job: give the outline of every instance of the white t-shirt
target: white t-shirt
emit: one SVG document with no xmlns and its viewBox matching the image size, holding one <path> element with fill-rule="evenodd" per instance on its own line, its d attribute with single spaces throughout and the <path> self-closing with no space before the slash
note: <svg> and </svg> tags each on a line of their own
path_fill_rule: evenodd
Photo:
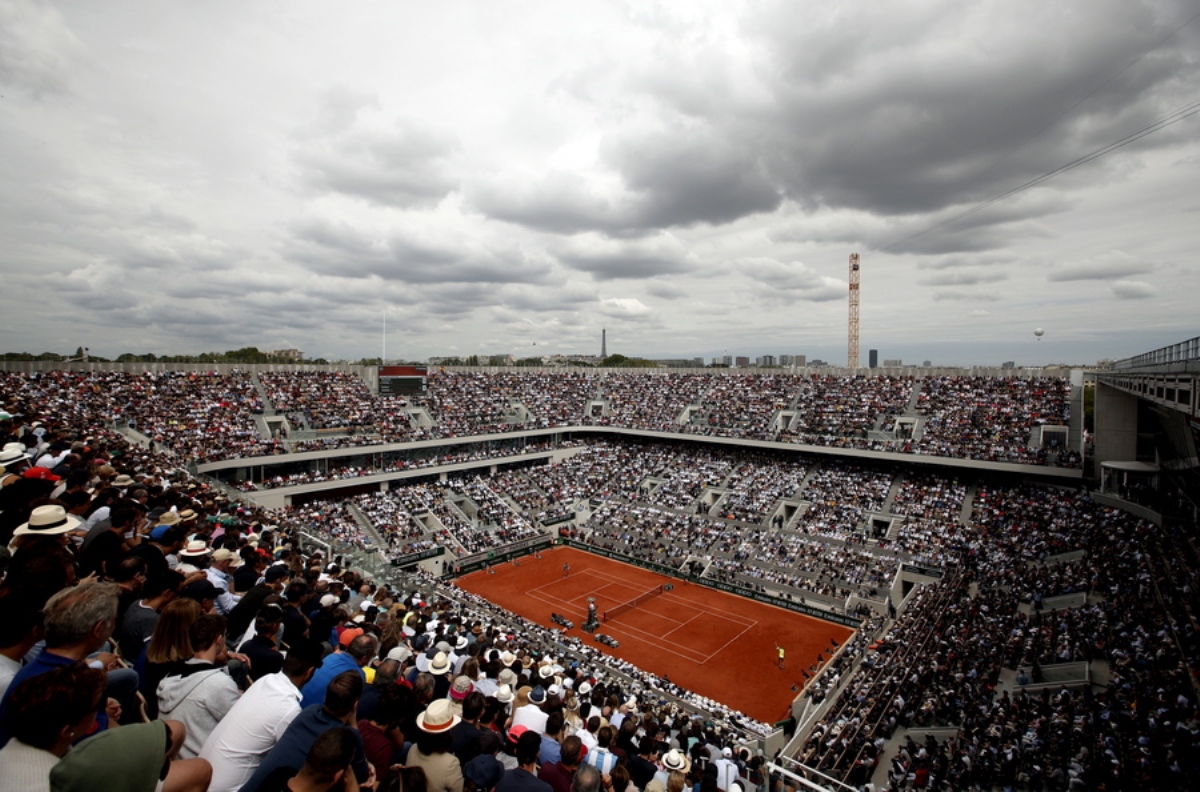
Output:
<svg viewBox="0 0 1200 792">
<path fill-rule="evenodd" d="M 213 772 L 208 792 L 237 792 L 250 778 L 261 763 L 263 758 L 279 740 L 288 726 L 300 711 L 301 692 L 281 671 L 263 677 L 253 684 L 213 730 L 204 744 L 199 755 L 211 764 Z"/>
</svg>

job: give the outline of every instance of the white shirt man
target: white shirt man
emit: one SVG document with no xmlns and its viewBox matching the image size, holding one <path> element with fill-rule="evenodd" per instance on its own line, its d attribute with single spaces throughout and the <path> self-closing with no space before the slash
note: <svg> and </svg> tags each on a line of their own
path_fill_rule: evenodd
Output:
<svg viewBox="0 0 1200 792">
<path fill-rule="evenodd" d="M 725 747 L 722 751 L 722 756 L 713 763 L 717 771 L 717 785 L 720 790 L 728 790 L 731 784 L 736 782 L 738 775 L 738 766 L 732 759 L 732 751 L 729 747 Z"/>
<path fill-rule="evenodd" d="M 300 683 L 281 672 L 264 676 L 252 685 L 209 735 L 199 754 L 211 764 L 213 773 L 208 792 L 236 792 L 251 778 L 263 758 L 278 741 L 292 721 L 300 713 L 301 687 L 311 676 L 314 667 L 310 667 L 300 679 Z"/>
</svg>

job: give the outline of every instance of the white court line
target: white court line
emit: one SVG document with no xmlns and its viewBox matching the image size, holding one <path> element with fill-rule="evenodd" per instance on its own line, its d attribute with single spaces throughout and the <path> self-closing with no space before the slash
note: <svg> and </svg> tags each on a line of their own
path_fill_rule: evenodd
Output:
<svg viewBox="0 0 1200 792">
<path fill-rule="evenodd" d="M 693 602 L 676 597 L 675 601 L 706 613 L 722 614 L 727 620 L 753 626 L 758 624 L 757 620 L 750 619 L 747 623 L 747 617 L 742 614 L 716 606 L 701 606 Z M 629 584 L 622 579 L 609 573 L 593 569 L 584 570 L 597 577 L 616 583 Z M 668 593 L 663 596 L 670 596 Z"/>
<path fill-rule="evenodd" d="M 586 597 L 600 595 L 607 599 L 610 595 L 602 593 L 610 586 L 619 586 L 625 588 L 633 588 L 628 582 L 605 575 L 597 573 L 593 570 L 582 570 L 579 575 L 591 575 L 605 582 L 597 588 L 592 589 L 587 593 L 571 599 L 566 599 L 551 590 L 559 581 L 550 582 L 526 591 L 528 595 L 549 605 L 565 608 L 582 608 L 586 615 Z M 631 596 L 620 599 L 612 597 L 616 600 L 613 607 L 629 600 Z"/>
<path fill-rule="evenodd" d="M 679 622 L 663 615 L 651 608 L 642 609 L 658 618 L 676 622 L 677 626 L 661 636 L 633 626 L 618 622 L 617 629 L 610 628 L 609 632 L 616 633 L 618 629 L 628 633 L 638 633 L 636 637 L 647 636 L 641 639 L 646 641 L 669 640 L 671 635 L 695 621 L 711 614 L 695 603 L 674 599 L 677 603 L 689 606 L 697 613 L 685 622 Z M 690 649 L 684 650 L 704 659 L 696 660 L 683 653 L 663 647 L 663 650 L 684 658 L 701 665 L 706 663 L 759 624 L 757 620 L 752 620 L 748 623 L 743 620 L 735 621 L 718 615 L 716 617 L 744 628 L 719 648 L 706 655 L 699 650 Z"/>
<path fill-rule="evenodd" d="M 734 643 L 752 628 L 758 625 L 758 621 L 724 608 L 699 604 L 665 592 L 660 597 L 671 597 L 671 601 L 678 606 L 684 606 L 696 612 L 694 616 L 683 622 L 649 608 L 641 608 L 657 618 L 677 625 L 664 634 L 656 634 L 619 622 L 615 623 L 616 629 L 609 627 L 607 632 L 616 634 L 619 630 L 632 638 L 650 643 L 656 643 L 659 651 L 679 657 L 699 665 L 703 665 Z M 669 641 L 671 635 L 704 616 L 712 616 L 737 625 L 742 625 L 743 629 L 718 649 L 706 655 L 700 651 L 680 647 L 674 648 L 662 645 L 662 641 Z M 568 600 L 547 590 L 560 581 L 556 580 L 526 591 L 528 595 L 551 606 L 559 608 L 580 607 L 576 603 L 580 597 Z M 581 595 L 585 602 L 587 596 L 596 596 L 612 585 L 634 590 L 633 584 L 618 576 L 596 569 L 584 569 L 575 574 L 598 578 L 603 584 L 590 593 Z M 616 603 L 613 607 L 631 599 L 627 598 Z"/>
</svg>

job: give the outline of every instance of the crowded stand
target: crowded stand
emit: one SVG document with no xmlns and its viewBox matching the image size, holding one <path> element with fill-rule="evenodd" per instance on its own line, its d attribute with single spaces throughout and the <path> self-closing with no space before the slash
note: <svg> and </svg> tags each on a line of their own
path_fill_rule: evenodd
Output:
<svg viewBox="0 0 1200 792">
<path fill-rule="evenodd" d="M 277 789 L 334 726 L 349 743 L 341 767 L 365 788 L 417 790 L 451 767 L 476 790 L 493 789 L 520 766 L 554 775 L 531 738 L 521 741 L 513 699 L 536 710 L 538 744 L 597 740 L 590 716 L 631 723 L 603 777 L 624 779 L 648 745 L 652 772 L 625 792 L 659 792 L 653 777 L 713 792 L 713 769 L 728 747 L 740 790 L 779 791 L 742 748 L 755 745 L 771 728 L 612 656 L 574 636 L 537 625 L 426 573 L 394 572 L 390 578 L 366 580 L 349 551 L 379 550 L 356 512 L 372 524 L 393 554 L 443 546 L 462 556 L 547 532 L 548 518 L 568 514 L 583 543 L 674 566 L 683 573 L 794 592 L 832 610 L 853 595 L 873 602 L 856 634 L 806 669 L 798 761 L 857 787 L 881 778 L 893 788 L 1185 788 L 1200 769 L 1200 720 L 1192 676 L 1200 661 L 1195 599 L 1200 563 L 1190 537 L 1094 502 L 1085 491 L 994 479 L 973 471 L 973 479 L 747 451 L 619 441 L 590 444 L 553 465 L 394 486 L 389 492 L 271 512 L 229 499 L 186 472 L 180 459 L 196 459 L 198 428 L 253 423 L 256 388 L 232 375 L 196 384 L 155 376 L 135 386 L 117 376 L 97 395 L 86 376 L 4 374 L 0 536 L 10 548 L 0 598 L 7 622 L 0 648 L 0 779 L 37 771 L 41 785 L 82 773 L 152 789 L 161 769 L 168 789 Z M 146 407 L 136 416 L 121 399 L 150 388 L 184 413 L 178 434 L 153 433 L 153 448 L 137 448 L 109 427 L 115 414 L 144 431 L 171 420 Z M 883 602 L 902 563 L 935 566 L 940 579 Z M 440 749 L 428 738 L 468 717 L 476 730 L 496 737 Z M 1047 682 L 1058 665 L 1088 662 L 1103 672 L 1071 685 Z M 872 536 L 867 515 L 889 513 L 899 520 L 888 535 Z M 709 517 L 696 501 L 710 487 L 727 493 Z M 786 523 L 770 510 L 780 500 L 802 503 Z M 324 537 L 340 556 L 314 549 L 308 534 Z M 203 675 L 204 701 L 186 692 L 196 674 Z M 1083 597 L 1078 606 L 1048 606 L 1066 594 Z M 179 398 L 194 386 L 204 398 Z"/>
<path fill-rule="evenodd" d="M 802 459 L 778 459 L 775 464 L 762 464 L 767 458 L 763 455 L 750 455 L 749 459 L 736 464 L 725 484 L 730 489 L 725 498 L 720 504 L 723 514 L 729 519 L 758 523 L 768 516 L 768 512 L 778 501 L 793 499 L 807 473 L 807 465 Z M 783 524 L 782 515 L 772 515 L 772 523 L 777 527 Z"/>
<path fill-rule="evenodd" d="M 910 377 L 841 377 L 830 375 L 814 375 L 802 380 L 795 404 L 798 414 L 785 434 L 799 442 L 824 445 L 839 439 L 865 440 L 868 431 L 877 427 L 886 417 L 903 413 L 911 396 L 914 380 Z"/>
<path fill-rule="evenodd" d="M 295 428 L 316 430 L 320 429 L 374 426 L 378 423 L 378 400 L 374 398 L 360 376 L 342 371 L 264 371 L 257 376 L 265 388 L 268 400 L 276 411 L 286 415 Z"/>
<path fill-rule="evenodd" d="M 335 466 L 321 469 L 269 474 L 257 479 L 251 477 L 229 483 L 245 492 L 249 492 L 324 482 L 337 482 L 373 475 L 407 471 L 552 450 L 576 445 L 574 441 L 552 442 L 525 442 L 519 449 L 503 446 L 476 445 L 455 450 L 441 449 L 436 453 L 429 453 L 418 456 L 394 452 L 383 455 L 378 464 L 373 466 L 363 464 Z"/>
<path fill-rule="evenodd" d="M 894 536 L 889 535 L 880 541 L 894 549 L 912 554 L 917 563 L 942 566 L 967 543 L 967 530 L 962 520 L 962 511 L 967 495 L 967 486 L 958 480 L 919 471 L 909 471 L 890 504 L 890 513 L 904 516 Z"/>
<path fill-rule="evenodd" d="M 452 372 L 446 371 L 429 378 L 431 386 L 425 394 L 413 396 L 413 402 L 427 408 L 435 418 L 439 436 L 452 437 L 510 431 L 516 428 L 517 421 L 514 410 L 518 394 L 511 386 L 511 378 L 478 372 Z"/>
<path fill-rule="evenodd" d="M 730 435 L 772 440 L 770 429 L 775 415 L 790 404 L 796 394 L 796 378 L 792 375 L 728 375 L 713 378 L 703 401 L 704 409 L 694 416 L 687 430 L 704 434 L 723 433 L 719 430 L 727 430 Z"/>
<path fill-rule="evenodd" d="M 595 425 L 627 427 L 645 430 L 679 432 L 684 409 L 692 405 L 699 405 L 711 386 L 711 375 L 676 374 L 652 375 L 623 373 L 606 375 L 600 383 L 600 392 L 608 407 L 607 414 L 599 417 L 588 416 L 588 422 Z"/>
<path fill-rule="evenodd" d="M 168 480 L 169 459 L 153 452 L 131 449 L 122 438 L 96 426 L 77 431 L 58 425 L 35 437 L 30 424 L 5 437 L 3 518 L 12 553 L 0 594 L 16 633 L 4 632 L 4 705 L 1 763 L 8 781 L 35 755 L 29 770 L 54 774 L 78 771 L 87 755 L 93 774 L 140 789 L 145 765 L 129 762 L 133 743 L 146 740 L 140 724 L 162 722 L 173 739 L 166 748 L 168 789 L 264 789 L 302 768 L 304 749 L 295 761 L 283 758 L 300 736 L 286 725 L 303 723 L 311 745 L 312 726 L 337 720 L 367 693 L 361 674 L 380 680 L 403 680 L 409 701 L 393 715 L 365 716 L 347 722 L 362 741 L 374 728 L 395 728 L 402 737 L 374 766 L 353 769 L 363 788 L 373 788 L 382 775 L 422 767 L 423 725 L 453 719 L 442 711 L 454 702 L 473 712 L 458 690 L 485 689 L 501 714 L 492 721 L 502 740 L 512 721 L 508 701 L 544 697 L 543 714 L 572 712 L 565 738 L 585 729 L 590 717 L 620 715 L 642 730 L 638 738 L 687 747 L 694 737 L 720 748 L 751 742 L 766 733 L 766 726 L 553 630 L 549 631 L 427 575 L 406 575 L 409 588 L 366 580 L 343 559 L 310 550 L 301 534 L 315 533 L 338 545 L 365 541 L 347 504 L 313 504 L 273 514 L 229 500 L 183 475 Z M 81 725 L 79 744 L 54 748 L 28 726 L 33 690 L 83 688 L 59 668 L 93 675 L 77 702 L 40 713 L 51 720 L 69 717 L 58 730 Z M 120 491 L 109 512 L 111 527 L 100 522 L 95 577 L 71 588 L 78 567 L 89 554 L 82 518 L 92 501 L 112 488 Z M 69 442 L 77 458 L 54 466 L 66 475 L 25 476 L 55 443 Z M 499 509 L 475 481 L 466 481 L 461 490 Z M 128 635 L 120 655 L 108 651 L 107 635 Z M 381 500 L 354 504 L 382 522 Z M 47 641 L 41 650 L 34 615 L 45 612 Z M 103 649 L 93 666 L 68 659 Z M 91 739 L 110 747 L 107 755 L 89 748 Z M 202 673 L 203 686 L 193 686 L 188 675 Z M 26 668 L 19 659 L 27 654 L 38 659 Z M 28 447 L 17 438 L 27 435 L 39 441 Z"/>
<path fill-rule="evenodd" d="M 137 375 L 106 371 L 6 374 L 9 392 L 67 403 L 76 415 L 124 421 L 191 462 L 497 433 L 562 426 L 601 426 L 778 441 L 828 447 L 924 454 L 1036 465 L 1081 466 L 1079 454 L 1056 446 L 1029 448 L 1035 427 L 1066 425 L 1070 387 L 1064 379 L 966 376 L 917 377 L 774 374 L 736 374 L 438 371 L 427 377 L 428 390 L 401 398 L 374 395 L 359 375 L 331 369 L 326 371 L 200 372 L 155 371 Z M 287 416 L 293 431 L 263 438 L 253 418 L 266 409 Z M 915 435 L 895 432 L 891 419 L 904 414 L 913 420 L 903 426 L 920 426 Z M 416 420 L 414 411 L 426 413 L 428 420 Z"/>
<path fill-rule="evenodd" d="M 867 512 L 877 512 L 881 509 L 892 482 L 892 473 L 868 468 L 857 464 L 829 461 L 810 473 L 805 483 L 802 497 L 811 504 L 804 514 L 803 532 L 843 541 L 852 540 L 859 535 Z"/>
<path fill-rule="evenodd" d="M 929 377 L 922 379 L 916 410 L 926 418 L 922 435 L 913 448 L 914 452 L 989 461 L 1046 464 L 1046 450 L 1029 448 L 1030 434 L 1037 425 L 1065 426 L 1069 419 L 1069 384 L 1061 379 L 1043 378 Z M 1063 458 L 1063 464 L 1077 464 L 1077 459 Z"/>
</svg>

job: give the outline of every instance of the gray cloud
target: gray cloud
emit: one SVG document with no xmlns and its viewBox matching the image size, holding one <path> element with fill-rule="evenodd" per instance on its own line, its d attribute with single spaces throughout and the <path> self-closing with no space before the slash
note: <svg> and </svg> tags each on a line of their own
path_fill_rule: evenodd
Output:
<svg viewBox="0 0 1200 792">
<path fill-rule="evenodd" d="M 304 143 L 293 155 L 308 183 L 317 190 L 338 193 L 387 207 L 410 208 L 435 204 L 456 187 L 457 182 L 448 169 L 447 160 L 457 148 L 451 135 L 402 119 L 371 125 L 361 120 L 359 113 L 370 101 L 368 97 L 338 92 L 328 97 L 322 113 L 312 129 L 328 133 L 322 137 L 302 137 Z"/>
<path fill-rule="evenodd" d="M 86 49 L 58 10 L 47 4 L 25 0 L 13 0 L 0 5 L 0 84 L 39 97 L 64 93 L 69 90 L 73 75 L 86 57 Z"/>
<path fill-rule="evenodd" d="M 687 289 L 675 283 L 667 282 L 660 280 L 651 280 L 646 285 L 646 290 L 648 294 L 666 300 L 674 300 L 686 297 L 688 293 Z"/>
<path fill-rule="evenodd" d="M 936 302 L 996 302 L 1000 300 L 1000 295 L 992 292 L 971 292 L 959 290 L 941 290 L 933 293 L 932 299 Z"/>
<path fill-rule="evenodd" d="M 768 304 L 789 303 L 799 301 L 822 302 L 844 299 L 847 294 L 848 283 L 822 275 L 800 262 L 785 263 L 776 259 L 760 257 L 743 259 L 733 263 L 736 270 L 754 282 L 758 299 Z"/>
<path fill-rule="evenodd" d="M 312 272 L 325 275 L 358 278 L 373 276 L 416 285 L 447 283 L 536 283 L 547 277 L 550 270 L 548 260 L 528 252 L 516 245 L 482 246 L 436 234 L 424 234 L 410 230 L 393 230 L 386 235 L 377 235 L 344 222 L 318 218 L 308 218 L 294 224 L 284 255 L 297 261 Z"/>
<path fill-rule="evenodd" d="M 1054 282 L 1089 280 L 1109 280 L 1130 275 L 1145 273 L 1154 269 L 1153 265 L 1137 259 L 1120 251 L 1117 251 L 1100 257 L 1076 262 L 1069 262 L 1055 267 L 1047 276 L 1047 280 Z"/>
<path fill-rule="evenodd" d="M 972 363 L 1012 359 L 1011 347 L 992 342 L 1016 326 L 1054 325 L 1055 344 L 1028 345 L 1027 355 L 1080 362 L 1128 354 L 1188 337 L 1200 270 L 1184 265 L 1197 246 L 1194 125 L 1186 122 L 959 220 L 962 211 L 1142 126 L 1200 91 L 1200 24 L 1164 36 L 1193 13 L 1192 0 L 1047 4 L 1038 0 L 908 0 L 841 4 L 836 14 L 783 2 L 571 6 L 543 0 L 514 5 L 482 26 L 463 26 L 457 12 L 436 4 L 410 8 L 375 0 L 334 7 L 311 0 L 290 2 L 291 25 L 252 4 L 231 17 L 221 4 L 67 3 L 0 0 L 0 235 L 9 346 L 70 351 L 86 339 L 96 353 L 198 351 L 254 345 L 350 358 L 377 354 L 383 312 L 395 354 L 418 358 L 458 349 L 597 351 L 601 326 L 625 353 L 660 357 L 787 352 L 839 360 L 844 352 L 846 255 L 858 251 L 864 260 L 863 316 L 873 344 L 900 358 Z M 1161 39 L 1163 43 L 1039 135 L 1042 128 Z M 932 341 L 931 315 L 954 329 Z M 1142 329 L 1153 302 L 1154 330 Z"/>
<path fill-rule="evenodd" d="M 698 267 L 696 259 L 673 235 L 663 233 L 652 237 L 633 240 L 611 239 L 596 235 L 585 235 L 570 239 L 556 250 L 557 258 L 572 269 L 588 273 L 597 280 L 630 279 L 644 279 L 687 272 Z"/>
<path fill-rule="evenodd" d="M 1117 298 L 1125 300 L 1146 299 L 1152 298 L 1157 296 L 1157 290 L 1152 284 L 1141 281 L 1134 281 L 1118 280 L 1112 284 L 1112 289 L 1113 293 Z"/>
<path fill-rule="evenodd" d="M 917 283 L 928 286 L 953 286 L 974 285 L 997 282 L 1005 280 L 1009 277 L 1005 272 L 989 271 L 979 269 L 965 270 L 957 269 L 955 270 L 945 270 L 933 275 L 918 279 Z"/>
<path fill-rule="evenodd" d="M 646 134 L 628 134 L 602 151 L 602 160 L 620 180 L 620 192 L 614 193 L 575 174 L 553 171 L 521 189 L 506 183 L 481 185 L 467 195 L 472 205 L 489 216 L 539 230 L 566 234 L 592 230 L 620 236 L 637 236 L 653 229 L 729 223 L 742 217 L 775 210 L 782 202 L 782 193 L 769 174 L 767 165 L 749 140 L 740 140 L 708 125 L 683 125 Z"/>
</svg>

